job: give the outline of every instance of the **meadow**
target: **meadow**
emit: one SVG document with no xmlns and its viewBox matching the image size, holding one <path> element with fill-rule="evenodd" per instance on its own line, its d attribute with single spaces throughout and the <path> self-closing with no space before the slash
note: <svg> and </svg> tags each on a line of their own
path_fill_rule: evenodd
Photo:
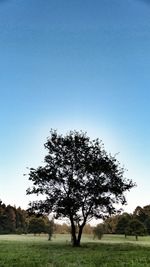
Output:
<svg viewBox="0 0 150 267">
<path fill-rule="evenodd" d="M 60 235 L 54 236 L 52 241 L 47 241 L 47 237 L 43 235 L 42 236 L 22 235 L 0 235 L 0 267 L 100 267 L 150 267 L 150 237 L 140 237 L 139 241 L 135 241 L 135 237 L 129 237 L 125 240 L 124 236 L 112 235 L 105 235 L 101 241 L 93 240 L 92 236 L 84 236 L 82 242 L 82 246 L 79 248 L 73 248 L 70 243 L 70 237 L 67 235 Z"/>
</svg>

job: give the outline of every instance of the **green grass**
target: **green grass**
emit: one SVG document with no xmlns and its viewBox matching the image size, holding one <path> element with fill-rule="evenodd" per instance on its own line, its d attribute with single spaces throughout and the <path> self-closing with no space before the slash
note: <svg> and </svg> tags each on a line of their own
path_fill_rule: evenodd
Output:
<svg viewBox="0 0 150 267">
<path fill-rule="evenodd" d="M 93 240 L 92 237 L 84 236 L 83 239 L 82 246 L 79 248 L 72 248 L 70 244 L 70 237 L 67 235 L 61 235 L 57 236 L 49 243 L 46 236 L 36 236 L 36 237 L 27 235 L 27 236 L 4 235 L 0 237 L 0 267 L 146 267 L 150 266 L 150 237 L 140 237 L 139 241 L 135 241 L 135 237 L 130 237 L 126 239 L 122 236 L 114 235 L 106 235 L 99 243 L 97 240 Z"/>
</svg>

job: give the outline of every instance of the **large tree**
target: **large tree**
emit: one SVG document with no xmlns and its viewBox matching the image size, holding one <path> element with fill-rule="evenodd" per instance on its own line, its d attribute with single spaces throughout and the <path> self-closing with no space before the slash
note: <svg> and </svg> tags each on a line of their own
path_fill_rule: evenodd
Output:
<svg viewBox="0 0 150 267">
<path fill-rule="evenodd" d="M 56 218 L 70 218 L 72 241 L 74 246 L 79 246 L 84 226 L 85 226 L 87 222 L 93 218 L 103 218 L 108 215 L 116 214 L 116 204 L 120 203 L 125 205 L 126 201 L 124 193 L 135 185 L 132 181 L 124 177 L 124 168 L 120 167 L 119 163 L 115 157 L 107 154 L 102 143 L 99 139 L 91 140 L 86 133 L 74 131 L 69 132 L 66 136 L 60 135 L 55 130 L 51 130 L 50 135 L 45 144 L 45 148 L 49 151 L 45 158 L 45 165 L 37 168 L 38 169 L 31 168 L 29 174 L 29 180 L 33 182 L 33 187 L 27 189 L 27 194 L 45 195 L 45 199 L 35 201 L 30 203 L 31 210 L 42 213 L 49 213 L 53 212 Z"/>
</svg>

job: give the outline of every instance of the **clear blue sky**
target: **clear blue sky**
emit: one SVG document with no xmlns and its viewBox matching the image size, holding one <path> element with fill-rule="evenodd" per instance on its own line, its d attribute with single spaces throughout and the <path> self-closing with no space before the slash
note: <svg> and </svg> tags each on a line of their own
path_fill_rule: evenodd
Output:
<svg viewBox="0 0 150 267">
<path fill-rule="evenodd" d="M 150 188 L 149 168 L 150 164 L 150 52 L 150 6 L 147 1 L 129 0 L 43 0 L 0 0 L 0 120 L 1 126 L 0 137 L 0 197 L 4 203 L 19 206 L 26 208 L 31 196 L 26 196 L 25 192 L 29 184 L 27 177 L 22 175 L 28 172 L 26 167 L 37 167 L 42 164 L 45 153 L 43 146 L 51 128 L 56 128 L 61 134 L 73 129 L 86 131 L 91 138 L 98 137 L 103 140 L 107 151 L 113 153 L 120 152 L 118 159 L 128 170 L 126 176 L 133 179 L 137 183 L 137 187 L 127 194 L 128 205 L 125 209 L 130 212 L 138 205 L 150 204 L 149 192 Z"/>
</svg>

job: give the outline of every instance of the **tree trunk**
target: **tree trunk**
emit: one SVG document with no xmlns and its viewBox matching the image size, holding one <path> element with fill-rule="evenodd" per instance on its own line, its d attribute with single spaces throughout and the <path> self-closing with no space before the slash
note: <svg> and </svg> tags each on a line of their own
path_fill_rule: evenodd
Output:
<svg viewBox="0 0 150 267">
<path fill-rule="evenodd" d="M 83 226 L 84 228 L 83 224 L 82 226 L 79 226 L 79 230 L 77 235 L 76 232 L 76 228 L 74 224 L 72 224 L 71 227 L 71 237 L 72 245 L 75 247 L 79 247 L 80 245 L 81 238 L 83 230 Z"/>
<path fill-rule="evenodd" d="M 71 223 L 71 241 L 73 246 L 77 246 L 77 242 L 76 233 L 76 228 L 74 224 L 75 223 Z"/>
<path fill-rule="evenodd" d="M 51 241 L 51 235 L 52 234 L 48 233 L 48 241 Z"/>
<path fill-rule="evenodd" d="M 72 245 L 75 247 L 80 247 L 80 243 L 83 230 L 83 225 L 79 227 L 78 235 L 77 236 L 75 231 L 74 233 L 74 228 L 72 228 Z"/>
<path fill-rule="evenodd" d="M 84 226 L 85 226 L 86 222 L 86 220 L 84 220 L 84 222 L 80 225 L 78 225 L 78 233 L 77 233 L 76 229 L 77 231 L 75 223 L 72 216 L 71 218 L 70 216 L 71 228 L 71 241 L 73 246 L 75 247 L 79 247 L 80 245 L 81 238 Z"/>
<path fill-rule="evenodd" d="M 80 243 L 83 229 L 84 226 L 83 225 L 79 227 L 79 231 L 77 241 L 78 246 L 80 246 Z"/>
</svg>

